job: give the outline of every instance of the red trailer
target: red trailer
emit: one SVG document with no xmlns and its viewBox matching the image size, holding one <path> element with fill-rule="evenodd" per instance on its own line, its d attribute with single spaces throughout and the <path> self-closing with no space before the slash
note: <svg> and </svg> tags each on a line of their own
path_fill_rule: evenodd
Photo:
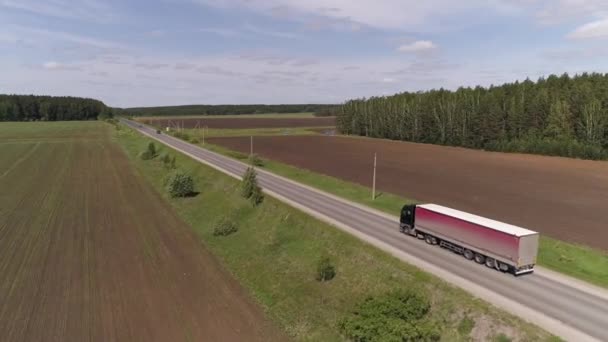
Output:
<svg viewBox="0 0 608 342">
<path fill-rule="evenodd" d="M 532 272 L 536 261 L 539 239 L 539 233 L 527 229 L 438 205 L 432 204 L 404 206 L 401 215 L 400 231 L 425 240 L 430 244 L 436 244 L 460 254 L 468 259 L 505 272 L 511 272 L 517 275 Z"/>
</svg>

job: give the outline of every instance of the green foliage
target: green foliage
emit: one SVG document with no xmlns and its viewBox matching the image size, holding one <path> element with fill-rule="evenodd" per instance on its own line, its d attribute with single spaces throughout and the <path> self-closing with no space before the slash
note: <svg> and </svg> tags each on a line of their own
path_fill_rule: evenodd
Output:
<svg viewBox="0 0 608 342">
<path fill-rule="evenodd" d="M 165 153 L 160 154 L 159 159 L 166 167 L 170 162 L 171 158 L 169 154 L 165 152 Z"/>
<path fill-rule="evenodd" d="M 262 189 L 257 185 L 257 181 L 256 179 L 256 183 L 254 187 L 253 186 L 253 191 L 251 196 L 249 199 L 252 205 L 255 207 L 259 206 L 263 202 L 264 198 L 264 195 Z"/>
<path fill-rule="evenodd" d="M 507 336 L 503 333 L 500 334 L 494 337 L 494 342 L 510 342 L 513 340 Z"/>
<path fill-rule="evenodd" d="M 146 151 L 151 158 L 155 158 L 156 157 L 158 153 L 156 147 L 156 145 L 152 142 L 150 142 L 147 147 L 147 151 Z"/>
<path fill-rule="evenodd" d="M 152 142 L 150 142 L 147 146 L 146 150 L 140 153 L 139 156 L 142 160 L 149 160 L 154 158 L 157 156 L 157 152 L 155 144 Z"/>
<path fill-rule="evenodd" d="M 147 149 L 146 151 L 139 152 L 139 155 L 140 159 L 145 160 L 149 160 L 154 158 L 154 155 L 153 157 Z"/>
<path fill-rule="evenodd" d="M 340 331 L 349 339 L 355 341 L 437 341 L 440 337 L 439 329 L 426 317 L 431 307 L 429 300 L 421 293 L 410 290 L 400 289 L 379 297 L 369 297 L 359 304 L 351 315 L 341 320 L 339 324 Z"/>
<path fill-rule="evenodd" d="M 213 234 L 215 236 L 227 236 L 232 234 L 238 231 L 238 227 L 235 222 L 226 217 L 224 217 L 218 221 L 214 227 Z"/>
<path fill-rule="evenodd" d="M 179 106 L 157 107 L 146 107 L 119 109 L 118 113 L 127 113 L 136 116 L 176 116 L 199 115 L 232 115 L 262 113 L 299 113 L 318 112 L 328 108 L 336 108 L 340 106 L 334 105 L 304 104 L 296 104 L 292 105 L 193 105 Z"/>
<path fill-rule="evenodd" d="M 485 149 L 493 151 L 513 152 L 522 153 L 532 153 L 544 155 L 597 160 L 608 159 L 608 150 L 604 149 L 600 146 L 582 143 L 578 141 L 565 138 L 555 139 L 547 138 L 541 139 L 530 137 L 520 139 L 516 139 L 508 141 L 504 140 L 491 143 L 485 146 Z"/>
<path fill-rule="evenodd" d="M 173 136 L 179 139 L 186 141 L 190 141 L 191 138 L 189 134 L 185 132 L 175 131 L 173 134 Z"/>
<path fill-rule="evenodd" d="M 585 74 L 573 77 L 552 75 L 534 82 L 528 80 L 491 87 L 460 88 L 454 92 L 443 89 L 412 93 L 405 92 L 392 96 L 350 100 L 343 105 L 337 118 L 338 129 L 345 134 L 484 149 L 488 148 L 498 151 L 513 151 L 593 159 L 608 159 L 608 74 Z"/>
<path fill-rule="evenodd" d="M 328 257 L 323 257 L 319 259 L 317 265 L 317 269 L 316 280 L 323 282 L 331 280 L 335 277 L 336 273 L 335 268 Z"/>
<path fill-rule="evenodd" d="M 113 110 L 105 105 L 103 102 L 97 100 L 73 97 L 58 97 L 26 95 L 0 95 L 0 121 L 57 121 L 80 120 L 104 120 L 113 117 Z"/>
<path fill-rule="evenodd" d="M 474 320 L 466 316 L 460 321 L 460 322 L 458 326 L 458 332 L 463 336 L 468 336 L 474 328 L 475 322 Z"/>
<path fill-rule="evenodd" d="M 243 179 L 241 185 L 241 195 L 245 198 L 249 199 L 253 195 L 254 189 L 257 184 L 257 176 L 255 171 L 253 168 L 249 167 L 243 176 Z"/>
<path fill-rule="evenodd" d="M 259 186 L 257 180 L 257 173 L 253 167 L 249 167 L 244 174 L 243 179 L 241 185 L 241 195 L 245 198 L 249 199 L 253 206 L 258 206 L 263 202 L 264 196 L 262 190 Z"/>
<path fill-rule="evenodd" d="M 250 165 L 261 167 L 265 166 L 264 165 L 264 161 L 256 154 L 253 154 L 248 157 L 248 158 Z"/>
<path fill-rule="evenodd" d="M 177 157 L 173 156 L 169 164 L 169 168 L 171 169 L 175 169 L 177 168 L 176 163 L 176 158 Z"/>
<path fill-rule="evenodd" d="M 190 196 L 194 194 L 194 181 L 192 177 L 188 174 L 182 171 L 176 171 L 169 175 L 166 181 L 166 189 L 171 197 L 186 197 Z"/>
</svg>

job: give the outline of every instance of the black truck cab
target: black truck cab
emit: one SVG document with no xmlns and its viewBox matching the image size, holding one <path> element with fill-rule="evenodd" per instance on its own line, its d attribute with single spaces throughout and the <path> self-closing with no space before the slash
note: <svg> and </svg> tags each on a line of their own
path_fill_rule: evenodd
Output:
<svg viewBox="0 0 608 342">
<path fill-rule="evenodd" d="M 401 209 L 400 220 L 400 232 L 411 234 L 414 228 L 415 224 L 415 211 L 416 205 L 406 205 Z"/>
</svg>

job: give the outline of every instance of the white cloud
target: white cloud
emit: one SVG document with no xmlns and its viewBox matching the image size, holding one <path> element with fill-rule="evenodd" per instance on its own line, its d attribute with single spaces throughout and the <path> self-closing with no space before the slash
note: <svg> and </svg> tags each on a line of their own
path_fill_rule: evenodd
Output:
<svg viewBox="0 0 608 342">
<path fill-rule="evenodd" d="M 58 69 L 60 65 L 59 63 L 51 61 L 52 62 L 47 62 L 43 64 L 43 68 L 51 70 L 56 69 Z"/>
<path fill-rule="evenodd" d="M 424 40 L 420 40 L 422 41 L 417 41 L 407 44 L 402 45 L 398 47 L 398 51 L 405 52 L 413 52 L 417 53 L 419 52 L 423 52 L 436 49 L 437 47 L 432 41 Z"/>
<path fill-rule="evenodd" d="M 591 22 L 586 24 L 579 27 L 569 34 L 567 36 L 568 38 L 573 39 L 579 39 L 602 38 L 608 38 L 608 18 L 604 19 Z"/>
<path fill-rule="evenodd" d="M 608 1 L 604 0 L 542 0 L 536 15 L 542 24 L 555 24 L 568 21 L 576 20 L 581 18 L 594 17 L 599 17 L 608 14 Z M 537 2 L 525 3 L 529 5 Z"/>
<path fill-rule="evenodd" d="M 425 25 L 431 22 L 439 24 L 442 18 L 451 18 L 452 16 L 489 8 L 501 11 L 502 6 L 496 6 L 495 2 L 504 2 L 504 0 L 487 1 L 483 0 L 454 1 L 448 0 L 428 0 L 424 1 L 412 0 L 359 0 L 355 1 L 341 0 L 249 0 L 245 1 L 235 0 L 193 0 L 205 5 L 209 5 L 223 8 L 241 8 L 245 7 L 265 14 L 276 16 L 277 8 L 282 9 L 280 13 L 290 13 L 285 18 L 311 23 L 311 18 L 328 18 L 349 23 L 353 29 L 360 29 L 359 24 L 374 28 L 404 30 L 410 29 L 427 30 L 435 30 L 444 28 L 439 25 Z"/>
<path fill-rule="evenodd" d="M 81 67 L 74 65 L 69 65 L 61 63 L 54 61 L 51 61 L 43 63 L 42 67 L 47 70 L 81 70 Z"/>
<path fill-rule="evenodd" d="M 277 38 L 294 39 L 298 39 L 301 37 L 298 35 L 293 33 L 270 30 L 263 28 L 250 24 L 246 24 L 244 27 L 245 30 L 252 33 L 260 35 L 264 35 L 273 37 Z"/>
<path fill-rule="evenodd" d="M 0 6 L 8 9 L 28 12 L 33 13 L 38 15 L 55 17 L 85 21 L 106 22 L 117 16 L 109 6 L 97 0 L 54 0 L 50 1 L 46 0 L 0 0 Z"/>
<path fill-rule="evenodd" d="M 103 49 L 127 49 L 124 45 L 114 42 L 87 36 L 65 32 L 31 27 L 27 27 L 15 25 L 9 25 L 3 29 L 13 32 L 9 33 L 18 38 L 36 44 L 47 44 L 59 41 L 71 43 L 79 45 Z"/>
<path fill-rule="evenodd" d="M 386 77 L 382 79 L 382 82 L 387 83 L 395 83 L 396 81 L 396 79 L 387 77 Z"/>
<path fill-rule="evenodd" d="M 205 28 L 200 28 L 195 31 L 199 31 L 198 32 L 210 33 L 226 37 L 233 37 L 238 36 L 241 34 L 237 31 L 232 29 L 220 28 L 212 27 L 209 27 Z"/>
</svg>

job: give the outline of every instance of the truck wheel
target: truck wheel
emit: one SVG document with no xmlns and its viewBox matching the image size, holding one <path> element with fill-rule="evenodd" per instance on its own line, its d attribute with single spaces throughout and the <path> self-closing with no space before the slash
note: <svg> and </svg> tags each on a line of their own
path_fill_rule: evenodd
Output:
<svg viewBox="0 0 608 342">
<path fill-rule="evenodd" d="M 491 258 L 486 258 L 485 263 L 486 266 L 490 268 L 495 268 L 495 260 Z"/>
<path fill-rule="evenodd" d="M 506 264 L 502 262 L 498 262 L 498 266 L 501 271 L 503 272 L 507 272 L 509 269 L 509 265 Z"/>
<path fill-rule="evenodd" d="M 432 246 L 433 242 L 433 237 L 429 235 L 426 235 L 425 238 L 425 240 L 427 244 L 431 244 Z"/>
<path fill-rule="evenodd" d="M 474 254 L 471 250 L 465 249 L 464 254 L 463 252 L 464 257 L 468 260 L 472 260 L 474 258 Z"/>
<path fill-rule="evenodd" d="M 485 257 L 483 255 L 475 253 L 475 254 L 474 258 L 477 263 L 482 264 L 485 262 Z"/>
</svg>

